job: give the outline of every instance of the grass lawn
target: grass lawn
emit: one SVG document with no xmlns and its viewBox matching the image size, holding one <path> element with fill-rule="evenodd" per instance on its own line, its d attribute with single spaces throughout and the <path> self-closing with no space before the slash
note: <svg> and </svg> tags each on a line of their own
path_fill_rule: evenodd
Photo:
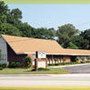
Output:
<svg viewBox="0 0 90 90">
<path fill-rule="evenodd" d="M 57 87 L 53 87 L 47 86 L 43 86 L 39 87 L 41 86 L 36 87 L 32 86 L 34 87 L 25 87 L 27 88 L 23 87 L 0 87 L 0 90 L 90 90 L 90 87 L 78 87 L 80 86 L 77 87 L 73 86 L 69 87 L 65 86 L 66 87 L 59 87 L 61 86 Z"/>
<path fill-rule="evenodd" d="M 14 69 L 8 68 L 4 68 L 6 69 L 0 70 L 0 74 L 67 74 L 69 72 L 61 68 L 57 68 L 53 69 L 55 68 L 52 69 L 52 68 L 48 70 L 43 71 L 45 70 L 37 71 L 31 71 L 31 69 L 27 69 L 19 68 Z"/>
</svg>

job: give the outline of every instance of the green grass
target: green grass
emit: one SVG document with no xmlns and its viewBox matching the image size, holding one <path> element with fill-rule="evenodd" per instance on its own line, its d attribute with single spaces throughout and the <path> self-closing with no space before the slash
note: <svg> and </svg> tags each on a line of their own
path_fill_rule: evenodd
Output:
<svg viewBox="0 0 90 90">
<path fill-rule="evenodd" d="M 30 70 L 32 69 L 28 69 L 18 68 L 14 69 L 6 68 L 2 70 L 0 70 L 0 74 L 67 74 L 69 72 L 61 68 L 57 68 L 53 69 L 55 68 L 51 69 L 53 68 L 47 70 L 33 71 Z"/>
<path fill-rule="evenodd" d="M 55 87 L 51 86 L 35 86 L 37 87 L 34 86 L 32 87 L 0 87 L 0 90 L 90 90 L 90 87 L 78 87 L 80 86 L 77 87 L 73 86 L 69 87 L 65 86 L 66 87 L 62 87 L 58 86 L 60 87 L 56 86 L 58 87 L 53 86 Z"/>
</svg>

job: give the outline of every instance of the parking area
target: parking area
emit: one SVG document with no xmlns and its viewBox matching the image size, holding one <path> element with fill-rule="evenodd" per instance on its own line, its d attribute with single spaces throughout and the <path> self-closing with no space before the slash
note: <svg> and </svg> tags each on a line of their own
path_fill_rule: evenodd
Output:
<svg viewBox="0 0 90 90">
<path fill-rule="evenodd" d="M 68 67 L 69 66 L 64 67 L 62 67 L 70 72 L 68 73 L 73 73 L 71 74 L 76 73 L 82 73 L 80 74 L 86 73 L 90 73 L 90 64 L 86 64 L 88 65 L 79 65 Z"/>
</svg>

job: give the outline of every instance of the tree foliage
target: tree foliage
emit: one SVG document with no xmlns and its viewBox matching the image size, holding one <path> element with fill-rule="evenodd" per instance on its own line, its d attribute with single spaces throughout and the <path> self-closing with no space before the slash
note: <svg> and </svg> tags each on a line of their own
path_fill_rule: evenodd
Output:
<svg viewBox="0 0 90 90">
<path fill-rule="evenodd" d="M 4 1 L 0 1 L 0 35 L 2 34 L 17 35 L 15 36 L 31 37 L 45 39 L 56 39 L 54 38 L 58 37 L 58 42 L 61 46 L 62 44 L 62 47 L 67 48 L 73 48 L 78 49 L 76 48 L 85 49 L 90 49 L 90 29 L 85 30 L 80 33 L 81 32 L 77 29 L 76 29 L 74 25 L 69 23 L 58 27 L 58 30 L 56 30 L 53 28 L 42 28 L 44 27 L 39 28 L 35 28 L 30 25 L 26 22 L 22 22 L 22 11 L 17 8 L 11 10 L 7 7 L 9 6 L 5 4 Z"/>
<path fill-rule="evenodd" d="M 83 39 L 86 43 L 85 42 L 86 46 L 85 47 L 81 47 L 85 49 L 90 49 L 90 29 L 88 29 L 86 30 L 82 32 L 81 32 L 80 36 L 84 38 Z"/>
<path fill-rule="evenodd" d="M 55 35 L 53 28 L 48 29 L 46 28 L 38 28 L 34 31 L 35 33 L 34 34 L 36 35 L 33 35 L 37 38 L 48 39 L 53 39 Z"/>
<path fill-rule="evenodd" d="M 2 23 L 0 26 L 0 34 L 5 34 L 18 35 L 16 36 L 20 35 L 19 29 L 12 25 L 8 23 Z"/>
<path fill-rule="evenodd" d="M 76 45 L 78 45 L 76 46 L 80 49 L 88 49 L 89 45 L 89 44 L 88 40 L 84 39 L 82 36 L 78 35 L 76 37 L 75 35 L 72 39 L 72 42 Z"/>
<path fill-rule="evenodd" d="M 58 26 L 57 34 L 58 38 L 58 42 L 65 48 L 69 47 L 71 43 L 71 38 L 77 34 L 78 33 L 78 29 L 74 28 L 76 27 L 71 24 L 66 24 L 64 25 L 63 25 L 59 27 Z"/>
<path fill-rule="evenodd" d="M 22 10 L 21 12 L 18 8 L 10 10 L 6 4 L 2 1 L 0 1 L 0 34 L 5 34 L 14 35 L 18 35 L 26 37 L 31 37 L 40 38 L 49 39 L 53 39 L 54 35 L 54 29 L 50 28 L 51 29 L 43 28 L 37 28 L 37 29 L 31 26 L 27 23 L 25 21 L 23 24 L 22 19 Z"/>
</svg>

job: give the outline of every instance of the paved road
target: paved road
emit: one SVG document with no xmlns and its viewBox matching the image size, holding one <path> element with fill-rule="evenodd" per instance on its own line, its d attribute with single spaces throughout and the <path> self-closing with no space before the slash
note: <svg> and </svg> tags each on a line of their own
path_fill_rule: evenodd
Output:
<svg viewBox="0 0 90 90">
<path fill-rule="evenodd" d="M 71 73 L 90 73 L 90 64 L 86 64 L 88 65 L 82 65 L 67 67 L 69 66 L 66 67 L 62 67 L 67 70 Z"/>
<path fill-rule="evenodd" d="M 90 86 L 90 74 L 71 74 L 57 75 L 52 75 L 54 74 L 48 75 L 31 75 L 27 74 L 29 75 L 0 75 L 0 86 L 24 86 L 22 87 L 27 86 L 38 86 L 45 85 L 48 86 L 46 85 L 51 86 Z"/>
</svg>

